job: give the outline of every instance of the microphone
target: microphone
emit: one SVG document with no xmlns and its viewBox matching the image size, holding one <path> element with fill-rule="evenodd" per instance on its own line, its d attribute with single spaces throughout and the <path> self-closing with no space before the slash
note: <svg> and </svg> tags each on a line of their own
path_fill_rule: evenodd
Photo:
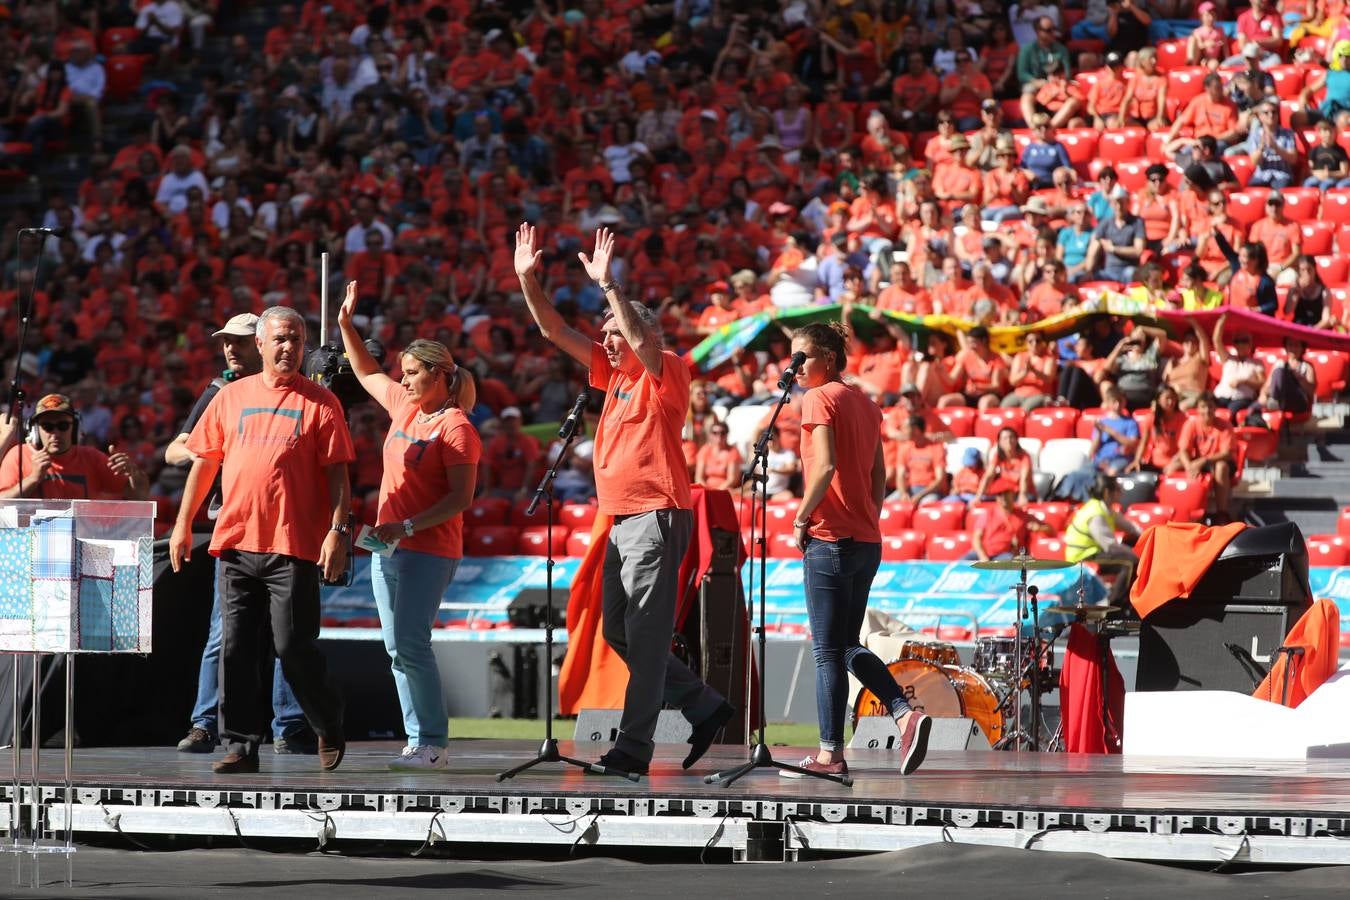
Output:
<svg viewBox="0 0 1350 900">
<path fill-rule="evenodd" d="M 568 440 L 575 432 L 582 419 L 586 407 L 589 401 L 589 391 L 588 387 L 583 387 L 574 404 L 560 428 L 558 433 L 559 439 Z"/>
<path fill-rule="evenodd" d="M 801 367 L 805 363 L 806 356 L 804 352 L 798 351 L 792 354 L 789 366 L 784 370 L 777 383 L 779 390 L 788 390 L 795 381 L 796 376 Z"/>
<path fill-rule="evenodd" d="M 65 229 L 58 227 L 30 227 L 21 229 L 20 230 L 21 233 L 28 233 L 41 234 L 49 236 L 55 236 L 59 237 L 64 235 Z"/>
</svg>

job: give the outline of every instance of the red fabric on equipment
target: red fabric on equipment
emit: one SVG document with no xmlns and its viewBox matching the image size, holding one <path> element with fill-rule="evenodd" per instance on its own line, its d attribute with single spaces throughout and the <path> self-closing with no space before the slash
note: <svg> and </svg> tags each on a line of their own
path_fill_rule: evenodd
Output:
<svg viewBox="0 0 1350 900">
<path fill-rule="evenodd" d="M 1071 753 L 1122 753 L 1124 684 L 1107 642 L 1080 623 L 1071 626 L 1060 677 L 1061 717 L 1065 751 Z"/>
<path fill-rule="evenodd" d="M 572 581 L 567 614 L 568 644 L 558 681 L 559 711 L 561 715 L 577 715 L 582 708 L 622 709 L 628 676 L 627 667 L 602 637 L 603 570 L 611 518 L 598 514 L 593 526 L 591 543 Z M 676 612 L 675 629 L 681 628 L 698 597 L 698 589 L 711 564 L 713 547 L 711 529 L 721 529 L 737 535 L 738 556 L 737 570 L 746 558 L 746 551 L 739 537 L 739 525 L 730 493 L 724 490 L 706 490 L 695 485 L 692 489 L 694 524 L 689 547 L 680 569 L 680 581 L 683 586 Z M 747 636 L 743 651 L 748 649 L 748 627 L 743 627 L 741 633 Z"/>
<path fill-rule="evenodd" d="M 1340 632 L 1339 611 L 1334 601 L 1324 598 L 1318 600 L 1295 624 L 1284 639 L 1282 647 L 1302 647 L 1305 653 L 1300 657 L 1296 656 L 1288 693 L 1282 704 L 1295 709 L 1338 669 L 1338 659 Z M 1290 660 L 1290 654 L 1279 654 L 1266 677 L 1253 693 L 1253 697 L 1279 703 L 1284 689 L 1285 672 Z"/>
<path fill-rule="evenodd" d="M 1212 527 L 1191 523 L 1167 523 L 1146 529 L 1136 543 L 1135 550 L 1139 558 L 1135 582 L 1131 589 L 1130 599 L 1141 619 L 1173 599 L 1188 597 L 1191 591 L 1233 538 L 1247 526 L 1236 521 L 1227 525 Z"/>
</svg>

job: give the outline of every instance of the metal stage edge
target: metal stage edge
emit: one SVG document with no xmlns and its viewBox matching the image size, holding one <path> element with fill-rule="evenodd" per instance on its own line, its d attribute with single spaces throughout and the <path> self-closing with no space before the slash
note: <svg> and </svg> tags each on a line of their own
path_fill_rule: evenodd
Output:
<svg viewBox="0 0 1350 900">
<path fill-rule="evenodd" d="M 353 744 L 338 772 L 320 774 L 314 757 L 276 756 L 265 749 L 258 775 L 216 776 L 209 769 L 214 756 L 179 754 L 168 748 L 89 749 L 77 752 L 72 823 L 76 836 L 121 834 L 132 840 L 161 836 L 234 838 L 261 847 L 270 839 L 312 839 L 319 848 L 337 841 L 400 843 L 410 850 L 430 844 L 488 844 L 562 848 L 578 845 L 618 851 L 655 847 L 729 850 L 736 861 L 790 861 L 811 853 L 877 853 L 939 842 L 1096 854 L 1121 859 L 1268 865 L 1350 865 L 1350 761 L 1326 759 L 1278 762 L 932 751 L 924 768 L 908 778 L 898 776 L 894 750 L 848 751 L 854 789 L 757 773 L 729 788 L 703 784 L 701 776 L 745 758 L 741 747 L 716 746 L 691 774 L 679 769 L 684 747 L 659 745 L 652 775 L 638 784 L 547 766 L 500 785 L 494 774 L 535 754 L 534 742 L 465 740 L 450 744 L 451 770 L 413 774 L 388 772 L 382 764 L 399 751 L 393 744 Z M 50 829 L 65 827 L 63 787 L 53 778 L 21 794 L 28 821 L 35 811 Z M 775 756 L 794 763 L 807 751 L 775 747 Z M 575 752 L 589 759 L 596 745 L 576 745 Z M 0 752 L 0 770 L 10 764 L 6 750 Z"/>
</svg>

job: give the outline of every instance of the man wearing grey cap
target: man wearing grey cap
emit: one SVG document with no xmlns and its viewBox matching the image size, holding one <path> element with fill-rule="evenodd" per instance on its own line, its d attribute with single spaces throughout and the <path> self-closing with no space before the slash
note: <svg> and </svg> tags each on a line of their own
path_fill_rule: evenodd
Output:
<svg viewBox="0 0 1350 900">
<path fill-rule="evenodd" d="M 194 405 L 178 435 L 165 449 L 165 463 L 182 468 L 190 467 L 195 457 L 186 445 L 189 434 L 215 395 L 229 382 L 262 371 L 262 361 L 255 339 L 258 316 L 246 312 L 233 317 L 211 336 L 221 338 L 226 368 L 206 386 Z M 197 697 L 191 716 L 190 732 L 176 745 L 179 752 L 212 753 L 218 740 L 218 699 L 222 625 L 216 576 L 212 574 L 213 598 L 208 635 L 200 666 Z M 316 747 L 302 711 L 277 661 L 274 665 L 272 697 L 274 713 L 273 727 L 274 749 L 277 753 L 315 753 Z M 220 482 L 218 477 L 212 491 L 209 515 L 214 518 L 214 511 L 219 505 Z"/>
</svg>

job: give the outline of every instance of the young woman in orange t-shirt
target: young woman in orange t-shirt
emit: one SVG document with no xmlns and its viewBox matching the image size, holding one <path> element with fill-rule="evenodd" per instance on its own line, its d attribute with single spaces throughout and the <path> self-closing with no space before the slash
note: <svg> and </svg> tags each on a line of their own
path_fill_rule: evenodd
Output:
<svg viewBox="0 0 1350 900">
<path fill-rule="evenodd" d="M 858 388 L 844 384 L 841 375 L 847 359 L 847 331 L 839 324 L 813 323 L 795 331 L 792 350 L 806 355 L 796 383 L 807 390 L 802 405 L 804 492 L 793 523 L 796 541 L 803 554 L 807 607 L 812 633 L 821 750 L 799 766 L 810 772 L 840 776 L 848 773 L 843 757 L 843 728 L 848 687 L 846 672 L 851 672 L 889 708 L 901 732 L 901 774 L 912 772 L 924 760 L 931 723 L 924 713 L 911 709 L 879 657 L 859 644 L 859 632 L 866 610 L 870 586 L 881 561 L 880 507 L 885 490 L 885 462 L 880 440 L 881 412 Z"/>
<path fill-rule="evenodd" d="M 458 369 L 448 349 L 438 342 L 419 339 L 408 344 L 400 355 L 402 382 L 388 378 L 368 352 L 352 321 L 357 299 L 356 282 L 349 282 L 338 320 L 346 353 L 363 388 L 391 415 L 391 425 L 384 447 L 384 468 L 374 537 L 385 544 L 397 544 L 391 555 L 371 554 L 371 580 L 409 743 L 388 766 L 396 770 L 447 769 L 448 728 L 439 672 L 431 644 L 431 633 L 442 598 L 462 558 L 462 513 L 472 502 L 482 448 L 478 434 L 464 413 L 475 405 L 475 383 Z"/>
<path fill-rule="evenodd" d="M 695 459 L 695 482 L 709 489 L 732 489 L 739 486 L 739 476 L 744 463 L 739 451 L 728 442 L 729 429 L 725 423 L 715 422 L 709 429 L 709 441 L 699 449 Z"/>
</svg>

